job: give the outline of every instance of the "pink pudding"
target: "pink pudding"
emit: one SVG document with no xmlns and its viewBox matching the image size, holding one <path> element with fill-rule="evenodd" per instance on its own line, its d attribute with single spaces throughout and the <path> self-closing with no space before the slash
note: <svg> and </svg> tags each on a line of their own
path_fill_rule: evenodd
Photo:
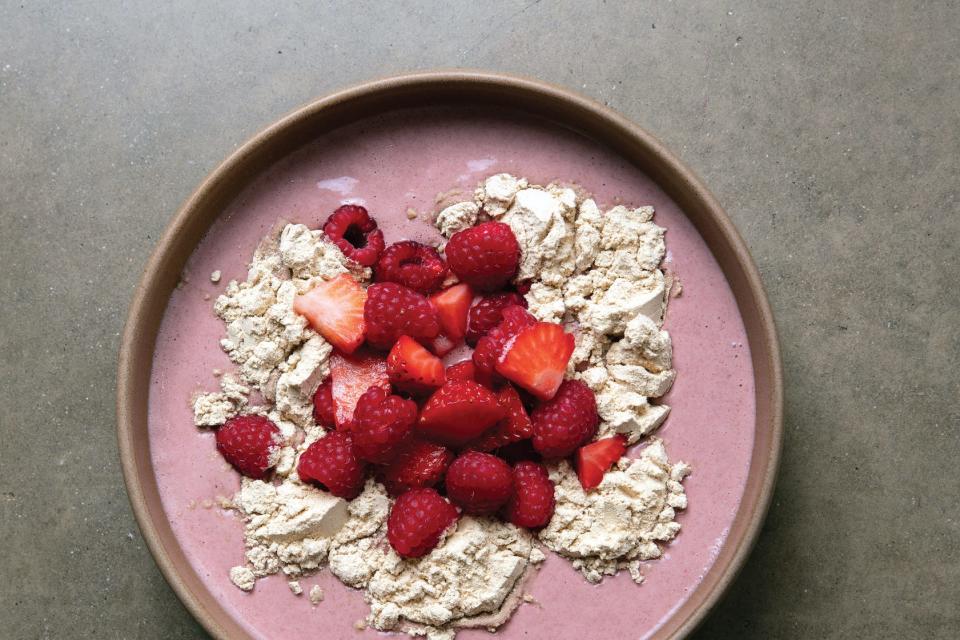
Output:
<svg viewBox="0 0 960 640">
<path fill-rule="evenodd" d="M 519 115 L 459 110 L 405 111 L 351 125 L 313 142 L 276 164 L 242 193 L 217 220 L 187 262 L 188 283 L 173 293 L 158 335 L 148 410 L 151 453 L 164 508 L 176 537 L 204 584 L 255 638 L 309 637 L 338 638 L 374 637 L 377 631 L 358 632 L 353 626 L 369 612 L 360 592 L 350 589 L 326 571 L 300 580 L 305 591 L 320 583 L 327 598 L 314 608 L 306 596 L 293 596 L 281 574 L 260 580 L 251 594 L 240 591 L 228 579 L 229 568 L 244 563 L 242 523 L 233 513 L 209 504 L 218 496 L 233 496 L 241 479 L 215 451 L 213 433 L 194 428 L 190 400 L 192 392 L 217 390 L 213 369 L 232 370 L 232 364 L 217 345 L 225 327 L 212 311 L 214 299 L 231 279 L 243 280 L 255 246 L 280 218 L 317 228 L 341 202 L 364 204 L 383 227 L 388 243 L 402 239 L 434 240 L 440 237 L 430 224 L 437 194 L 458 187 L 467 200 L 480 179 L 504 171 L 544 184 L 553 180 L 579 183 L 605 208 L 617 203 L 655 206 L 655 223 L 667 229 L 667 256 L 663 267 L 680 276 L 684 293 L 669 302 L 665 326 L 672 336 L 677 381 L 664 400 L 673 410 L 660 432 L 672 461 L 685 460 L 694 470 L 684 483 L 690 507 L 677 516 L 683 530 L 658 560 L 644 563 L 645 583 L 638 587 L 625 572 L 596 586 L 587 583 L 568 561 L 552 554 L 525 589 L 541 604 L 522 606 L 497 634 L 509 638 L 600 637 L 642 638 L 650 634 L 685 600 L 715 560 L 741 501 L 751 455 L 755 417 L 753 371 L 744 327 L 732 293 L 714 257 L 685 215 L 649 178 L 611 151 L 567 129 Z M 485 630 L 466 630 L 458 638 L 491 638 Z M 223 273 L 218 285 L 208 278 L 215 269 Z M 408 207 L 421 213 L 414 221 L 407 218 Z"/>
</svg>

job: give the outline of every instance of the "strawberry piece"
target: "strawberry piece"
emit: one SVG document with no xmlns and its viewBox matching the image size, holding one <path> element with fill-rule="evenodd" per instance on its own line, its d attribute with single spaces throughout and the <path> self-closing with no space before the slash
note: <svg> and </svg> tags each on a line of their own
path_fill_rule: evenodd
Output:
<svg viewBox="0 0 960 640">
<path fill-rule="evenodd" d="M 540 322 L 519 332 L 513 339 L 505 345 L 504 350 L 496 364 L 496 371 L 503 376 L 529 391 L 542 400 L 547 400 L 553 397 L 562 382 L 567 365 L 575 347 L 575 340 L 572 334 L 565 333 L 561 325 L 551 323 Z"/>
<path fill-rule="evenodd" d="M 415 241 L 401 241 L 388 246 L 378 260 L 375 271 L 375 281 L 380 282 L 395 282 L 424 294 L 430 294 L 441 286 L 448 272 L 446 264 L 434 248 Z"/>
<path fill-rule="evenodd" d="M 350 501 L 359 494 L 365 481 L 364 475 L 365 465 L 357 456 L 352 440 L 351 434 L 341 431 L 335 431 L 312 443 L 300 457 L 297 468 L 297 473 L 301 480 L 317 486 L 328 491 L 332 494 Z"/>
<path fill-rule="evenodd" d="M 501 459 L 493 455 L 477 451 L 469 451 L 456 458 L 447 471 L 445 482 L 448 497 L 466 513 L 477 515 L 488 515 L 494 513 L 507 502 L 513 493 L 513 473 L 509 465 Z"/>
<path fill-rule="evenodd" d="M 377 222 L 369 216 L 368 212 L 363 206 L 346 204 L 339 207 L 327 220 L 323 226 L 323 231 L 327 238 L 341 250 L 346 257 L 364 266 L 370 267 L 375 264 L 384 248 L 384 241 L 383 232 L 377 228 Z"/>
<path fill-rule="evenodd" d="M 421 412 L 417 430 L 426 437 L 450 446 L 460 446 L 478 437 L 504 417 L 505 412 L 498 402 L 496 396 L 486 388 L 475 382 L 465 381 L 449 381 L 428 399 Z"/>
<path fill-rule="evenodd" d="M 402 398 L 377 385 L 369 389 L 359 398 L 354 412 L 352 434 L 354 446 L 358 457 L 369 462 L 381 464 L 390 462 L 398 451 L 410 440 L 415 422 L 417 418 L 418 406 L 411 400 Z"/>
<path fill-rule="evenodd" d="M 436 309 L 442 332 L 452 340 L 456 342 L 463 338 L 467 330 L 467 317 L 473 297 L 473 293 L 469 285 L 462 283 L 430 296 L 430 302 Z"/>
<path fill-rule="evenodd" d="M 626 450 L 626 437 L 619 435 L 602 439 L 583 446 L 576 452 L 576 467 L 578 476 L 583 489 L 587 491 L 596 487 L 601 483 L 605 474 L 624 454 Z"/>
<path fill-rule="evenodd" d="M 225 459 L 240 473 L 250 478 L 259 479 L 265 478 L 275 463 L 271 461 L 273 454 L 279 446 L 280 438 L 280 430 L 272 421 L 260 415 L 241 415 L 230 419 L 217 430 L 215 438 L 217 448 Z"/>
<path fill-rule="evenodd" d="M 407 335 L 418 340 L 429 340 L 436 337 L 440 330 L 440 324 L 435 311 L 426 298 L 413 290 L 395 283 L 377 283 L 367 288 L 367 298 L 363 313 L 366 325 L 368 343 L 378 349 L 389 350 L 401 335 Z"/>
<path fill-rule="evenodd" d="M 397 496 L 411 489 L 435 486 L 442 480 L 454 456 L 450 450 L 439 444 L 421 440 L 415 440 L 400 451 L 391 463 L 382 469 L 380 478 L 391 496 Z"/>
<path fill-rule="evenodd" d="M 446 380 L 460 380 L 475 381 L 475 366 L 472 360 L 465 360 L 449 366 L 446 370 Z"/>
<path fill-rule="evenodd" d="M 293 310 L 307 319 L 311 327 L 337 348 L 345 353 L 351 353 L 363 342 L 365 329 L 364 310 L 367 294 L 356 280 L 348 274 L 341 274 L 331 280 L 320 283 L 305 294 L 299 295 L 294 299 Z"/>
<path fill-rule="evenodd" d="M 445 383 L 445 373 L 442 361 L 409 336 L 401 336 L 391 350 L 387 358 L 387 374 L 392 384 L 398 389 L 416 395 L 430 394 Z"/>
<path fill-rule="evenodd" d="M 546 526 L 552 517 L 555 507 L 555 496 L 554 485 L 543 466 L 535 462 L 522 461 L 513 466 L 514 493 L 504 508 L 503 515 L 506 520 L 517 526 L 534 529 Z"/>
<path fill-rule="evenodd" d="M 513 305 L 502 309 L 502 321 L 478 341 L 472 357 L 476 368 L 476 374 L 477 380 L 490 387 L 504 379 L 495 371 L 496 364 L 502 353 L 506 342 L 525 328 L 536 324 L 537 320 L 521 306 Z"/>
<path fill-rule="evenodd" d="M 336 412 L 333 398 L 332 387 L 332 379 L 329 375 L 318 387 L 313 396 L 313 416 L 316 423 L 321 426 L 328 429 L 336 428 Z"/>
<path fill-rule="evenodd" d="M 533 447 L 546 458 L 561 458 L 569 455 L 595 435 L 599 422 L 595 397 L 592 391 L 580 380 L 566 380 L 562 384 L 556 394 L 551 400 L 543 402 L 532 411 L 531 418 L 533 426 Z"/>
<path fill-rule="evenodd" d="M 508 306 L 517 305 L 527 308 L 528 304 L 525 298 L 516 292 L 504 292 L 486 295 L 470 308 L 468 314 L 465 338 L 467 343 L 472 346 L 476 345 L 478 340 L 484 336 L 502 321 L 502 310 Z"/>
<path fill-rule="evenodd" d="M 528 439 L 533 436 L 533 426 L 517 391 L 509 384 L 502 387 L 497 393 L 498 402 L 505 410 L 506 416 L 478 440 L 471 444 L 469 448 L 481 451 L 490 451 L 517 441 Z"/>
<path fill-rule="evenodd" d="M 509 226 L 501 222 L 492 221 L 483 223 L 456 233 L 450 238 L 445 250 L 449 266 L 462 282 L 466 282 L 482 291 L 492 291 L 503 287 L 516 273 L 520 258 L 520 247 L 513 232 Z"/>
<path fill-rule="evenodd" d="M 436 546 L 442 534 L 458 520 L 458 514 L 456 508 L 433 488 L 422 488 L 408 491 L 397 498 L 388 516 L 387 535 L 390 544 L 399 555 L 406 558 L 422 557 Z"/>
<path fill-rule="evenodd" d="M 335 422 L 337 430 L 350 430 L 355 409 L 359 398 L 373 385 L 389 390 L 390 384 L 386 369 L 386 361 L 382 358 L 365 351 L 361 351 L 349 356 L 334 352 L 330 358 L 330 365 L 332 385 L 331 389 L 335 413 Z"/>
</svg>

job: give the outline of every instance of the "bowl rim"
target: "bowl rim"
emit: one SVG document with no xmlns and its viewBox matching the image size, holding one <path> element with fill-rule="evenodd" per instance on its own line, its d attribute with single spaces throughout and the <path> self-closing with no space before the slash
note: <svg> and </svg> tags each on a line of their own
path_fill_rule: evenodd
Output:
<svg viewBox="0 0 960 640">
<path fill-rule="evenodd" d="M 131 302 L 119 349 L 116 409 L 119 455 L 129 499 L 140 530 L 161 572 L 188 610 L 214 638 L 250 638 L 249 634 L 207 590 L 183 554 L 166 519 L 160 499 L 149 450 L 147 411 L 155 343 L 165 307 L 190 254 L 223 208 L 258 172 L 320 133 L 375 114 L 402 108 L 440 104 L 463 104 L 518 108 L 585 133 L 640 167 L 672 198 L 697 227 L 728 280 L 747 330 L 756 384 L 756 414 L 753 451 L 744 492 L 725 543 L 708 571 L 687 598 L 649 637 L 658 639 L 685 637 L 704 620 L 740 571 L 756 541 L 772 497 L 782 447 L 783 373 L 774 319 L 756 267 L 740 235 L 723 209 L 699 179 L 651 134 L 608 107 L 562 87 L 519 76 L 476 70 L 436 70 L 387 77 L 343 89 L 304 105 L 265 128 L 233 152 L 202 181 L 169 222 L 147 262 Z"/>
</svg>

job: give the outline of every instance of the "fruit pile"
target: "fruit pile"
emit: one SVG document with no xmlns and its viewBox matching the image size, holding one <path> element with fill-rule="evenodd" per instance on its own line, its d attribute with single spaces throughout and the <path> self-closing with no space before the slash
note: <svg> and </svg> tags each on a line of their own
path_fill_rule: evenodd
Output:
<svg viewBox="0 0 960 640">
<path fill-rule="evenodd" d="M 296 467 L 300 479 L 350 501 L 360 493 L 369 474 L 378 478 L 396 499 L 387 522 L 389 542 L 401 557 L 418 557 L 428 553 L 461 514 L 498 516 L 518 526 L 535 529 L 545 526 L 554 514 L 554 487 L 541 461 L 573 457 L 584 490 L 599 486 L 605 472 L 625 453 L 625 439 L 619 436 L 593 442 L 599 420 L 593 392 L 580 381 L 563 379 L 575 339 L 558 324 L 541 322 L 528 313 L 523 295 L 512 284 L 520 259 L 520 248 L 509 225 L 487 221 L 452 235 L 445 249 L 446 261 L 433 247 L 407 240 L 385 247 L 382 233 L 364 207 L 346 204 L 332 214 L 323 227 L 325 236 L 353 260 L 374 270 L 374 283 L 365 288 L 347 273 L 320 284 L 294 300 L 294 310 L 336 348 L 330 360 L 330 375 L 314 393 L 314 419 L 330 433 L 306 447 Z M 241 473 L 252 478 L 266 478 L 275 464 L 279 428 L 263 416 L 245 415 L 231 419 L 216 432 L 217 449 Z M 463 342 L 474 348 L 471 358 L 445 368 L 441 358 Z"/>
</svg>

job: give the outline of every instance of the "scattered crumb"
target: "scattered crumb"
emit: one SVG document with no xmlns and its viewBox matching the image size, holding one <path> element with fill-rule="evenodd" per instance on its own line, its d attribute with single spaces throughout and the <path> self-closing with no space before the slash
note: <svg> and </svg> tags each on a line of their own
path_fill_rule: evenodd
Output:
<svg viewBox="0 0 960 640">
<path fill-rule="evenodd" d="M 223 371 L 219 369 L 214 369 L 212 373 L 214 377 L 219 377 L 223 375 Z"/>
<path fill-rule="evenodd" d="M 366 629 L 367 627 L 367 622 L 364 620 L 359 620 L 354 623 L 354 628 L 358 631 L 362 631 Z"/>
<path fill-rule="evenodd" d="M 235 506 L 231 498 L 226 496 L 218 495 L 215 499 L 217 505 L 221 508 L 226 510 L 233 509 Z"/>
<path fill-rule="evenodd" d="M 203 297 L 203 300 L 208 301 L 212 298 L 211 297 L 209 293 L 204 293 L 202 297 Z"/>
<path fill-rule="evenodd" d="M 214 505 L 213 501 L 209 499 L 205 499 L 200 503 L 203 509 L 211 509 Z"/>
<path fill-rule="evenodd" d="M 418 212 L 414 209 L 409 207 L 406 211 L 406 215 L 409 220 L 413 220 L 417 218 L 418 216 Z"/>
<path fill-rule="evenodd" d="M 193 510 L 196 508 L 197 504 L 196 500 L 190 500 L 187 506 L 188 509 Z"/>
<path fill-rule="evenodd" d="M 215 270 L 210 274 L 210 278 L 211 282 L 216 283 L 218 283 L 221 279 L 222 274 L 220 270 Z"/>
<path fill-rule="evenodd" d="M 527 593 L 522 596 L 524 602 L 531 604 L 540 605 L 539 601 L 531 594 Z"/>
<path fill-rule="evenodd" d="M 243 591 L 251 591 L 254 587 L 256 579 L 255 575 L 250 568 L 243 566 L 236 566 L 230 569 L 229 576 L 232 583 Z"/>
<path fill-rule="evenodd" d="M 303 589 L 298 581 L 288 581 L 288 586 L 293 594 L 298 596 L 303 593 Z"/>
<path fill-rule="evenodd" d="M 310 602 L 314 605 L 316 605 L 324 600 L 325 595 L 323 589 L 319 585 L 315 585 L 310 589 L 309 596 Z"/>
<path fill-rule="evenodd" d="M 461 195 L 462 191 L 459 189 L 453 189 L 446 192 L 438 192 L 435 199 L 435 204 L 439 204 L 445 200 L 457 196 Z"/>
</svg>

